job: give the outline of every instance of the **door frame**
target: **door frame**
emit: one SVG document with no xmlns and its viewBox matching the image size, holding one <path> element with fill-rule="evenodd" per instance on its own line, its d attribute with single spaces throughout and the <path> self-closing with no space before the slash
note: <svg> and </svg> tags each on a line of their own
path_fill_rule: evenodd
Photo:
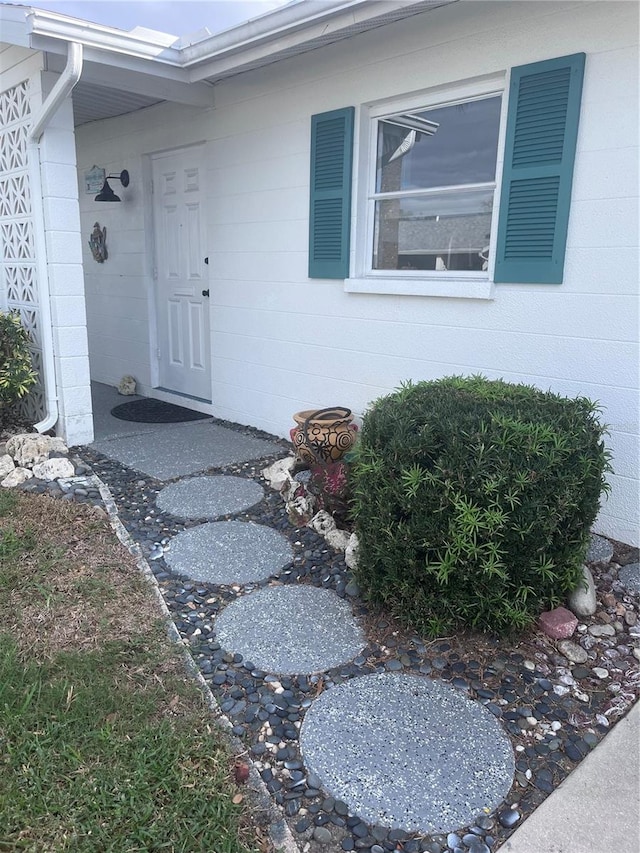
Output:
<svg viewBox="0 0 640 853">
<path fill-rule="evenodd" d="M 203 164 L 206 168 L 209 143 L 205 139 L 176 147 L 161 149 L 146 153 L 142 158 L 142 170 L 145 204 L 145 245 L 147 261 L 147 292 L 149 339 L 150 378 L 151 382 L 150 395 L 157 399 L 172 403 L 197 411 L 213 414 L 213 401 L 209 403 L 178 392 L 160 388 L 159 350 L 160 346 L 157 281 L 154 274 L 157 248 L 153 185 L 153 163 L 154 159 L 190 151 L 198 147 L 202 148 Z M 207 208 L 205 204 L 202 209 L 205 216 L 205 238 L 208 232 Z M 211 298 L 208 302 L 209 320 L 209 336 L 211 339 Z M 211 382 L 213 386 L 213 363 L 210 357 Z"/>
</svg>

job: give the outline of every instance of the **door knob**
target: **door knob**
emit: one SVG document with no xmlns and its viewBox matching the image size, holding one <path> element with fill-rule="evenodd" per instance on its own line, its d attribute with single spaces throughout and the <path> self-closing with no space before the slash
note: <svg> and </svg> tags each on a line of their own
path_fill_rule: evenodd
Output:
<svg viewBox="0 0 640 853">
<path fill-rule="evenodd" d="M 210 293 L 209 289 L 205 289 L 207 290 L 202 290 L 202 296 L 205 297 L 209 297 Z"/>
<path fill-rule="evenodd" d="M 208 256 L 204 258 L 204 262 L 207 266 L 209 264 L 209 260 Z"/>
</svg>

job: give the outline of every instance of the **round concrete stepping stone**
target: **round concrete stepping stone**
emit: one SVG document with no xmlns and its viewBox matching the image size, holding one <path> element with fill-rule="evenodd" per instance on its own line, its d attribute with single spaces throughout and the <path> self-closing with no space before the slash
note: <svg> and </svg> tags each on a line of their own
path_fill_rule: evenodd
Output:
<svg viewBox="0 0 640 853">
<path fill-rule="evenodd" d="M 236 653 L 253 662 L 258 669 L 277 674 L 309 674 L 326 670 L 344 663 L 357 656 L 368 643 L 356 621 L 348 604 L 337 596 L 333 591 L 305 585 L 268 587 L 253 592 L 228 605 L 215 621 L 216 639 L 226 651 Z"/>
<path fill-rule="evenodd" d="M 586 562 L 609 562 L 613 556 L 613 547 L 609 541 L 605 538 L 596 534 L 591 534 L 590 542 L 586 557 Z"/>
<path fill-rule="evenodd" d="M 346 803 L 355 814 L 369 823 L 421 833 L 445 833 L 470 824 L 479 815 L 498 806 L 510 790 L 515 768 L 511 744 L 495 717 L 480 704 L 467 698 L 462 692 L 444 683 L 411 675 L 383 673 L 359 677 L 340 684 L 323 693 L 309 709 L 301 728 L 300 745 L 307 768 L 318 776 L 325 791 Z"/>
<path fill-rule="evenodd" d="M 233 521 L 223 521 L 203 524 L 183 531 L 171 540 L 169 551 L 165 555 L 166 562 L 174 572 L 188 576 L 192 579 L 220 585 L 241 584 L 265 579 L 279 572 L 282 568 L 293 560 L 293 551 L 285 537 L 268 527 L 252 523 Z"/>
<path fill-rule="evenodd" d="M 158 494 L 156 501 L 158 508 L 180 518 L 191 519 L 214 517 L 238 512 L 256 504 L 265 496 L 261 486 L 254 481 L 239 477 L 221 475 L 217 476 L 191 478 L 169 485 Z"/>
<path fill-rule="evenodd" d="M 637 593 L 640 592 L 640 563 L 632 563 L 621 568 L 618 575 L 619 579 L 628 591 Z"/>
</svg>

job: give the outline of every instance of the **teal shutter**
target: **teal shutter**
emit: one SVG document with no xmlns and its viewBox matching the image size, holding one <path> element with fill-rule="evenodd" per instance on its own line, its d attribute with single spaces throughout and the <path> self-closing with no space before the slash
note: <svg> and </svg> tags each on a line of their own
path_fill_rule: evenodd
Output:
<svg viewBox="0 0 640 853">
<path fill-rule="evenodd" d="M 581 53 L 518 67 L 512 69 L 505 146 L 505 154 L 498 227 L 496 260 L 494 280 L 498 282 L 562 284 L 566 241 L 585 58 L 585 54 Z"/>
<path fill-rule="evenodd" d="M 350 221 L 353 145 L 354 107 L 312 115 L 311 134 L 310 220 L 309 261 L 309 278 L 342 279 L 347 278 L 349 274 Z"/>
</svg>

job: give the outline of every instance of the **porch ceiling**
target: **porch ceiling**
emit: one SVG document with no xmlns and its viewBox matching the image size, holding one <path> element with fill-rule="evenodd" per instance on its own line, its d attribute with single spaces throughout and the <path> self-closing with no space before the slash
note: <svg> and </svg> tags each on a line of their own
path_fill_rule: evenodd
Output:
<svg viewBox="0 0 640 853">
<path fill-rule="evenodd" d="M 81 80 L 74 89 L 72 94 L 75 127 L 93 121 L 123 115 L 149 106 L 161 102 L 161 99 L 85 82 Z"/>
</svg>

